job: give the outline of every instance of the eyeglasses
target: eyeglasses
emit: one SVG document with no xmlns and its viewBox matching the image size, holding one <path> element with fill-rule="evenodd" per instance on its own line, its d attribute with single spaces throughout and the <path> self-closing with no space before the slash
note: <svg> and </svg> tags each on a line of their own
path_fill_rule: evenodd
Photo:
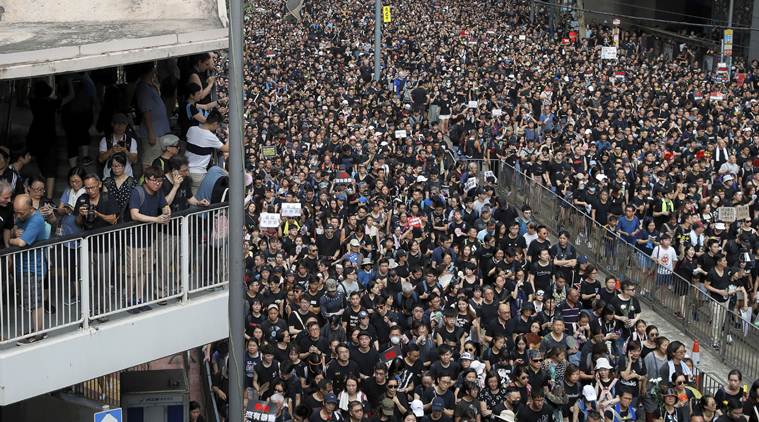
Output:
<svg viewBox="0 0 759 422">
<path fill-rule="evenodd" d="M 393 384 L 394 385 L 389 384 L 388 383 L 387 388 L 392 389 L 396 389 L 397 387 L 397 385 Z"/>
<path fill-rule="evenodd" d="M 683 381 L 679 381 L 675 383 L 677 384 L 675 385 L 680 386 L 685 384 L 685 382 Z"/>
<path fill-rule="evenodd" d="M 148 181 L 159 184 L 163 183 L 163 179 L 157 178 L 150 178 L 146 180 Z"/>
<path fill-rule="evenodd" d="M 84 189 L 88 191 L 96 190 L 100 187 L 96 186 L 84 186 Z"/>
<path fill-rule="evenodd" d="M 532 359 L 532 362 L 541 362 L 544 360 L 542 359 Z"/>
</svg>

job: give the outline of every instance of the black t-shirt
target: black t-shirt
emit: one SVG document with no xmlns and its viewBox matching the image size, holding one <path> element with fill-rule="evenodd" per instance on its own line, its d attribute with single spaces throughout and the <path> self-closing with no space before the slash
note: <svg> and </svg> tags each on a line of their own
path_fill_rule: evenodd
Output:
<svg viewBox="0 0 759 422">
<path fill-rule="evenodd" d="M 727 290 L 730 284 L 730 279 L 731 277 L 728 269 L 724 270 L 721 276 L 717 273 L 715 269 L 713 269 L 708 272 L 707 279 L 713 288 L 723 290 Z M 719 294 L 710 291 L 710 296 L 718 302 L 726 302 L 727 298 Z"/>
<path fill-rule="evenodd" d="M 531 267 L 530 273 L 534 275 L 534 285 L 535 291 L 542 290 L 547 293 L 552 282 L 552 277 L 554 273 L 554 266 L 550 263 L 544 266 L 538 262 L 534 262 Z"/>
<path fill-rule="evenodd" d="M 119 214 L 119 209 L 117 203 L 106 193 L 101 193 L 96 206 L 95 207 L 95 211 L 102 214 L 108 215 Z M 86 230 L 92 230 L 110 226 L 110 224 L 96 215 L 92 217 L 94 218 L 82 217 L 83 229 Z M 85 195 L 80 195 L 76 202 L 74 209 L 76 214 L 81 207 L 90 205 L 89 197 Z"/>
<path fill-rule="evenodd" d="M 621 396 L 622 393 L 626 391 L 631 393 L 633 397 L 638 397 L 639 393 L 639 379 L 624 380 L 620 375 L 618 383 L 616 385 L 616 393 Z M 645 365 L 642 358 L 640 358 L 632 364 L 631 368 L 636 374 L 645 376 L 647 373 Z M 627 356 L 620 356 L 617 363 L 616 368 L 618 374 L 627 369 Z"/>
<path fill-rule="evenodd" d="M 12 230 L 14 222 L 12 204 L 8 203 L 10 204 L 6 206 L 0 206 L 0 232 L 3 230 Z M 3 239 L 0 235 L 0 246 L 5 247 L 9 246 L 3 244 Z"/>
<path fill-rule="evenodd" d="M 379 353 L 371 346 L 367 352 L 363 352 L 356 348 L 351 350 L 350 355 L 350 359 L 355 362 L 359 368 L 359 372 L 365 376 L 371 376 L 377 363 L 379 360 Z"/>
<path fill-rule="evenodd" d="M 275 359 L 270 366 L 266 367 L 263 362 L 259 362 L 254 368 L 254 371 L 256 375 L 256 382 L 258 383 L 259 387 L 265 384 L 269 384 L 268 388 L 271 388 L 271 382 L 274 378 L 278 376 L 279 370 L 279 364 Z"/>
<path fill-rule="evenodd" d="M 190 206 L 188 201 L 192 196 L 192 180 L 187 176 L 182 182 L 176 193 L 172 202 L 170 205 L 172 212 L 178 212 L 186 209 Z M 173 187 L 173 185 L 165 175 L 161 189 L 167 198 Z"/>
<path fill-rule="evenodd" d="M 516 422 L 551 422 L 553 413 L 554 410 L 552 406 L 546 402 L 545 402 L 540 410 L 534 410 L 528 405 L 522 406 L 518 411 L 516 418 Z"/>
</svg>

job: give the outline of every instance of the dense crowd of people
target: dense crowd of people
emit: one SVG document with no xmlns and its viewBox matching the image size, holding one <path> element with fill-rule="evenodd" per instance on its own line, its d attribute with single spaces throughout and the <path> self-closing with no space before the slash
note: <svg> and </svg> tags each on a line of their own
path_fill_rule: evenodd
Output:
<svg viewBox="0 0 759 422">
<path fill-rule="evenodd" d="M 712 325 L 719 328 L 725 306 L 749 316 L 757 303 L 756 226 L 759 140 L 759 64 L 737 61 L 732 80 L 722 80 L 685 46 L 660 50 L 646 34 L 622 30 L 617 60 L 600 60 L 600 46 L 612 45 L 611 29 L 589 25 L 586 37 L 568 38 L 569 18 L 540 8 L 531 22 L 528 2 L 403 2 L 392 5 L 392 22 L 383 25 L 382 78 L 373 82 L 373 8 L 363 2 L 331 1 L 306 3 L 301 22 L 286 19 L 280 2 L 260 0 L 246 6 L 245 108 L 246 210 L 245 235 L 246 338 L 245 375 L 248 401 L 269 400 L 279 421 L 609 421 L 640 420 L 674 422 L 759 420 L 759 385 L 733 369 L 715 395 L 702 394 L 686 344 L 660 336 L 656 324 L 642 319 L 635 284 L 593 265 L 572 246 L 588 240 L 561 232 L 553 243 L 548 228 L 532 221 L 530 209 L 496 194 L 498 163 L 504 162 L 530 176 L 620 235 L 657 263 L 657 282 L 671 287 L 672 272 L 704 288 L 717 302 Z M 226 187 L 224 106 L 228 85 L 225 58 L 208 53 L 180 63 L 134 68 L 134 120 L 120 113 L 116 83 L 106 84 L 105 102 L 94 122 L 95 84 L 86 73 L 63 81 L 57 97 L 43 81 L 34 85 L 30 102 L 35 117 L 26 150 L 0 151 L 0 210 L 6 246 L 28 246 L 56 234 L 71 234 L 124 221 L 165 223 L 173 211 L 223 201 Z M 66 190 L 58 203 L 44 199 L 52 190 L 49 169 L 36 179 L 23 180 L 21 168 L 31 161 L 49 161 L 49 117 L 61 109 L 71 162 L 93 167 L 78 148 L 93 122 L 105 135 L 99 143 L 96 172 L 72 166 Z M 214 391 L 220 412 L 228 413 L 228 344 L 219 342 L 203 348 L 214 369 Z M 728 224 L 719 220 L 718 207 L 748 205 L 750 217 Z M 143 312 L 143 274 L 134 274 L 130 311 Z M 127 250 L 127 260 L 145 261 L 147 244 L 137 242 Z M 45 272 L 38 261 L 15 266 L 34 275 Z M 42 293 L 42 274 L 30 281 Z M 43 293 L 33 299 L 42 313 Z"/>
<path fill-rule="evenodd" d="M 407 2 L 392 5 L 393 22 L 384 25 L 382 80 L 372 81 L 372 9 L 361 3 L 333 2 L 306 5 L 302 23 L 283 21 L 284 11 L 274 2 L 252 2 L 246 15 L 245 106 L 246 164 L 252 180 L 246 203 L 247 352 L 245 358 L 247 398 L 268 400 L 275 405 L 277 420 L 610 421 L 636 420 L 715 421 L 757 420 L 757 387 L 735 370 L 714 397 L 697 390 L 696 370 L 684 344 L 658 335 L 657 325 L 641 320 L 635 285 L 614 273 L 607 278 L 575 250 L 567 232 L 551 243 L 547 228 L 530 220 L 531 210 L 494 194 L 498 161 L 522 171 L 615 230 L 657 262 L 665 285 L 674 271 L 701 285 L 717 300 L 741 310 L 753 306 L 757 280 L 753 262 L 757 241 L 752 218 L 722 227 L 715 210 L 722 205 L 748 205 L 755 216 L 753 161 L 759 148 L 756 64 L 737 63 L 735 80 L 721 83 L 686 46 L 660 52 L 645 35 L 623 31 L 616 61 L 601 61 L 598 49 L 611 43 L 611 29 L 593 26 L 577 42 L 561 43 L 562 32 L 552 33 L 545 10 L 531 23 L 528 3 Z M 226 343 L 217 343 L 204 349 L 218 376 L 213 388 L 225 412 L 228 377 Z M 300 203 L 301 215 L 283 215 L 279 227 L 260 227 L 261 214 L 280 213 L 290 203 Z M 220 61 L 220 89 L 226 87 L 224 61 Z M 710 100 L 712 91 L 722 92 L 724 100 Z"/>
</svg>

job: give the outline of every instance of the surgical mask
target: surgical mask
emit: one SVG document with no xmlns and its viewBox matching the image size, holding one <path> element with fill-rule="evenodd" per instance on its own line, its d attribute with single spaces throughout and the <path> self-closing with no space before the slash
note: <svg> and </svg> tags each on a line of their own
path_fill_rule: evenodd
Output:
<svg viewBox="0 0 759 422">
<path fill-rule="evenodd" d="M 399 344 L 401 339 L 400 338 L 399 336 L 391 336 L 390 339 L 391 343 L 395 345 L 397 345 Z"/>
</svg>

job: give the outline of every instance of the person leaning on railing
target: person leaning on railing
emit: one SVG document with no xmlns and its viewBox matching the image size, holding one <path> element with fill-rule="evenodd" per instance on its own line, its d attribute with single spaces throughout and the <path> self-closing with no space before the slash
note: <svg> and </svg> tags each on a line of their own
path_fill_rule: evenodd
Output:
<svg viewBox="0 0 759 422">
<path fill-rule="evenodd" d="M 23 307 L 30 310 L 32 318 L 32 327 L 35 333 L 43 330 L 43 291 L 46 267 L 44 250 L 35 249 L 17 254 L 14 262 L 15 276 L 15 283 L 21 296 L 21 302 Z M 23 194 L 15 198 L 13 204 L 16 224 L 11 233 L 10 245 L 23 248 L 32 246 L 36 243 L 49 239 L 50 234 L 49 229 L 39 211 L 33 209 L 31 196 Z M 45 338 L 47 334 L 40 334 L 21 340 L 20 344 L 30 344 Z"/>
<path fill-rule="evenodd" d="M 118 222 L 119 206 L 115 199 L 107 193 L 102 193 L 102 184 L 100 178 L 94 172 L 84 176 L 83 183 L 85 193 L 79 196 L 74 206 L 74 210 L 76 217 L 76 224 L 86 231 L 98 229 L 114 225 Z M 112 279 L 112 271 L 116 245 L 111 241 L 109 236 L 95 236 L 90 238 L 89 247 L 91 268 L 90 273 L 93 288 L 90 302 L 95 315 L 108 310 L 104 308 L 104 304 L 108 303 L 107 296 L 110 290 L 109 284 Z M 100 317 L 98 322 L 104 322 L 106 318 Z"/>
</svg>

